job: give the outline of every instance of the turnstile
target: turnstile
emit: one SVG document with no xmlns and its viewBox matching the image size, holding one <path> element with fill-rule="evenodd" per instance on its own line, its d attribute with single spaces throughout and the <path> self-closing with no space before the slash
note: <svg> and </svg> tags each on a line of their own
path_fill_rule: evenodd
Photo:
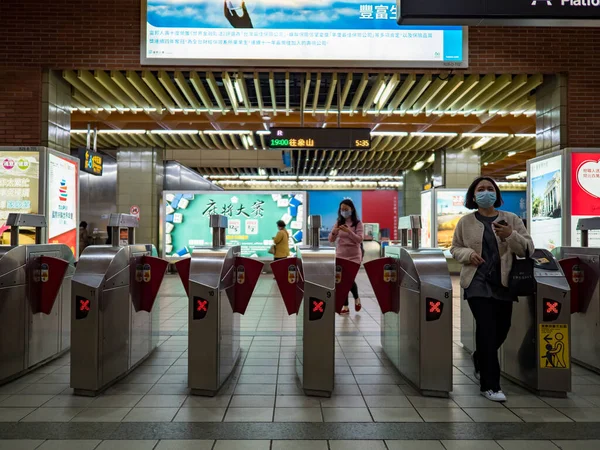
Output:
<svg viewBox="0 0 600 450">
<path fill-rule="evenodd" d="M 70 316 L 70 294 L 71 280 L 74 270 L 74 257 L 68 246 L 61 244 L 40 244 L 42 228 L 46 226 L 45 217 L 40 215 L 20 214 L 10 214 L 6 224 L 11 227 L 11 246 L 0 246 L 0 384 L 11 380 L 44 363 L 57 357 L 69 348 Z M 36 245 L 18 245 L 19 227 L 30 227 L 36 229 Z"/>
<path fill-rule="evenodd" d="M 244 314 L 262 271 L 263 263 L 253 259 L 240 257 L 240 246 L 226 247 L 225 234 L 228 227 L 228 220 L 226 216 L 212 215 L 210 219 L 210 225 L 213 231 L 213 247 L 195 249 L 190 258 L 179 261 L 176 266 L 189 298 L 188 384 L 192 394 L 199 395 L 214 396 L 232 373 L 240 354 L 240 314 Z"/>
<path fill-rule="evenodd" d="M 288 313 L 297 314 L 296 327 L 296 372 L 302 388 L 307 396 L 330 397 L 334 389 L 335 357 L 335 313 L 340 312 L 361 265 L 335 256 L 335 249 L 331 247 L 321 248 L 319 244 L 319 237 L 321 226 L 321 216 L 309 216 L 309 246 L 298 248 L 296 257 L 288 258 L 271 263 L 271 267 Z"/>
<path fill-rule="evenodd" d="M 94 396 L 125 376 L 151 354 L 158 344 L 158 315 L 155 303 L 168 263 L 161 259 L 152 256 L 153 249 L 145 245 L 134 245 L 134 230 L 138 225 L 137 217 L 123 214 L 112 214 L 109 220 L 109 230 L 112 234 L 114 246 L 91 246 L 86 248 L 82 254 L 73 277 L 71 301 L 71 342 L 71 385 L 76 395 Z"/>
<path fill-rule="evenodd" d="M 537 284 L 535 295 L 530 297 L 520 297 L 518 302 L 513 305 L 512 325 L 507 338 L 500 350 L 500 366 L 504 377 L 539 395 L 551 397 L 565 397 L 571 388 L 570 349 L 571 327 L 571 292 L 560 265 L 548 250 L 536 249 L 532 256 L 535 261 L 534 273 Z M 462 342 L 464 347 L 471 352 L 475 350 L 475 328 L 474 319 L 467 302 L 463 301 L 461 305 Z"/>
<path fill-rule="evenodd" d="M 571 338 L 571 353 L 572 361 L 591 370 L 600 373 L 600 248 L 588 248 L 588 231 L 600 230 L 600 218 L 580 219 L 577 229 L 583 234 L 581 240 L 583 247 L 560 247 L 553 252 L 559 260 L 571 289 L 571 319 L 572 325 Z"/>
<path fill-rule="evenodd" d="M 409 216 L 398 219 L 402 239 L 401 246 L 386 246 L 386 257 L 366 263 L 365 268 L 383 313 L 381 329 L 381 340 L 384 351 L 403 377 L 424 396 L 448 397 L 452 387 L 452 285 L 445 256 L 441 250 L 419 248 L 419 235 L 421 227 L 421 216 Z M 412 230 L 412 247 L 408 248 L 408 230 Z"/>
</svg>

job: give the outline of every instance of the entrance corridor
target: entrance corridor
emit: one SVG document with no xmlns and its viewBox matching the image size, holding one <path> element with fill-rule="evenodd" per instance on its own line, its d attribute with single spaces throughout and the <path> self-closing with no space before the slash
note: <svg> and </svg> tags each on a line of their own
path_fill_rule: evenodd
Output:
<svg viewBox="0 0 600 450">
<path fill-rule="evenodd" d="M 69 386 L 69 355 L 65 356 L 0 389 L 0 450 L 35 449 L 85 450 L 248 449 L 352 449 L 453 450 L 472 449 L 583 450 L 600 448 L 600 376 L 578 367 L 573 368 L 573 390 L 568 399 L 540 398 L 505 380 L 502 385 L 510 400 L 504 405 L 490 402 L 479 395 L 479 388 L 473 376 L 470 356 L 460 346 L 460 307 L 456 285 L 454 308 L 454 388 L 450 399 L 422 398 L 407 384 L 385 357 L 380 342 L 380 312 L 365 273 L 360 272 L 358 282 L 363 308 L 359 314 L 352 310 L 349 316 L 336 318 L 336 373 L 334 394 L 330 399 L 306 398 L 296 384 L 294 357 L 296 318 L 287 314 L 271 275 L 263 275 L 241 324 L 243 354 L 231 379 L 215 398 L 189 397 L 187 387 L 187 300 L 181 283 L 176 275 L 168 275 L 162 287 L 159 307 L 160 339 L 158 349 L 136 370 L 97 398 L 74 397 Z"/>
</svg>

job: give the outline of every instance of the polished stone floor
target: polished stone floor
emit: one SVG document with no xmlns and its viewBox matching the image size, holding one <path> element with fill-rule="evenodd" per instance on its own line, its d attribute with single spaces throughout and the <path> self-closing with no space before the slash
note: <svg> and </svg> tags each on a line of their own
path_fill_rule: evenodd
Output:
<svg viewBox="0 0 600 450">
<path fill-rule="evenodd" d="M 473 376 L 470 357 L 459 345 L 460 336 L 459 303 L 454 301 L 454 387 L 450 399 L 423 398 L 408 385 L 384 356 L 379 335 L 381 314 L 365 275 L 361 272 L 358 279 L 364 310 L 336 319 L 336 389 L 331 399 L 306 398 L 297 386 L 294 364 L 295 316 L 288 317 L 271 276 L 263 275 L 241 324 L 243 355 L 232 377 L 215 398 L 189 397 L 187 387 L 187 300 L 178 276 L 168 276 L 162 288 L 159 307 L 160 321 L 160 345 L 153 355 L 127 377 L 97 398 L 74 397 L 69 386 L 69 355 L 65 356 L 12 383 L 0 387 L 0 449 L 309 449 L 507 449 L 600 449 L 600 376 L 578 367 L 573 368 L 573 391 L 567 399 L 540 398 L 507 381 L 502 384 L 510 400 L 505 404 L 492 403 L 479 396 L 479 388 Z"/>
</svg>

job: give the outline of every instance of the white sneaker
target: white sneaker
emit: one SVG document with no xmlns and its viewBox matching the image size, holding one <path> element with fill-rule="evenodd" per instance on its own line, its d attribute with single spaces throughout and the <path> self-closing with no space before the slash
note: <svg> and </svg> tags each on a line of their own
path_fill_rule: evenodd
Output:
<svg viewBox="0 0 600 450">
<path fill-rule="evenodd" d="M 496 402 L 505 402 L 508 400 L 507 399 L 505 395 L 501 390 L 497 392 L 491 391 L 493 390 L 487 390 L 489 391 L 481 392 L 481 395 L 487 398 L 488 400 Z"/>
</svg>

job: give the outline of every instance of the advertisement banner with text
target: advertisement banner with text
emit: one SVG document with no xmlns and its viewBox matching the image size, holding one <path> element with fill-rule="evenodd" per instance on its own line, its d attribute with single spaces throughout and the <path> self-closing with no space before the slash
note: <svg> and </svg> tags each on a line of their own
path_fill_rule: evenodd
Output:
<svg viewBox="0 0 600 450">
<path fill-rule="evenodd" d="M 600 153 L 571 153 L 571 246 L 581 246 L 581 240 L 580 232 L 577 231 L 577 224 L 579 219 L 600 216 Z M 589 232 L 589 247 L 600 247 L 600 231 L 595 230 Z"/>
<path fill-rule="evenodd" d="M 528 179 L 529 183 L 528 190 L 530 196 L 529 201 L 528 221 L 530 234 L 536 247 L 551 250 L 562 245 L 562 189 L 563 185 L 562 156 L 558 155 L 549 158 L 531 162 L 529 166 Z"/>
<path fill-rule="evenodd" d="M 68 159 L 49 153 L 48 158 L 48 242 L 66 244 L 72 251 L 77 256 L 78 234 L 78 212 L 79 162 Z"/>
<path fill-rule="evenodd" d="M 347 64 L 369 66 L 467 67 L 466 32 L 462 27 L 440 26 L 401 27 L 397 24 L 398 10 L 395 0 L 376 2 L 361 0 L 297 0 L 291 1 L 269 0 L 145 0 L 145 34 L 143 38 L 142 62 L 150 64 L 167 64 L 174 60 L 221 64 L 310 66 L 325 65 L 329 67 Z"/>
<path fill-rule="evenodd" d="M 0 242 L 2 242 L 2 233 L 7 230 L 6 223 L 9 214 L 16 213 L 37 214 L 39 206 L 39 153 L 33 152 L 0 151 Z M 22 233 L 20 243 L 34 243 L 33 237 L 28 238 Z"/>
<path fill-rule="evenodd" d="M 209 225 L 209 216 L 219 214 L 228 217 L 228 229 L 226 233 L 226 241 L 228 245 L 241 245 L 241 256 L 272 259 L 268 251 L 273 243 L 273 238 L 277 233 L 277 221 L 282 220 L 286 223 L 286 228 L 290 236 L 290 248 L 302 243 L 306 227 L 305 193 L 301 192 L 282 193 L 246 192 L 164 192 L 164 257 L 179 259 L 188 256 L 196 247 L 210 247 L 212 243 L 212 230 Z"/>
</svg>

